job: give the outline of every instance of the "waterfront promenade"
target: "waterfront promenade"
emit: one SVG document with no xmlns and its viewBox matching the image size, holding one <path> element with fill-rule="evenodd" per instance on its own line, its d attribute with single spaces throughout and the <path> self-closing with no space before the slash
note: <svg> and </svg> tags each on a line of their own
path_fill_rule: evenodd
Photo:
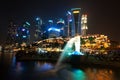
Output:
<svg viewBox="0 0 120 80">
<path fill-rule="evenodd" d="M 71 62 L 74 64 L 72 65 L 76 65 L 80 64 L 86 66 L 100 66 L 107 67 L 105 66 L 110 67 L 120 67 L 120 57 L 119 52 L 117 53 L 111 53 L 110 55 L 108 54 L 96 54 L 92 55 L 90 54 L 86 54 L 81 57 L 78 55 L 71 55 L 70 57 L 66 58 L 66 61 L 63 61 L 68 63 Z M 53 62 L 57 62 L 61 54 L 60 52 L 54 52 L 44 53 L 44 54 L 42 53 L 38 54 L 34 52 L 28 53 L 23 52 L 25 51 L 21 51 L 17 53 L 16 56 L 16 60 L 21 61 L 46 61 Z"/>
</svg>

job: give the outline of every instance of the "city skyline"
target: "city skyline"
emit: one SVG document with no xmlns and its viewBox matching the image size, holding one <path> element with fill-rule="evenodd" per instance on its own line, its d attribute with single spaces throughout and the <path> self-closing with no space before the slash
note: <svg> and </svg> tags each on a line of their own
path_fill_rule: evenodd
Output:
<svg viewBox="0 0 120 80">
<path fill-rule="evenodd" d="M 108 37 L 112 40 L 119 41 L 120 43 L 120 37 L 119 39 L 118 34 L 120 34 L 119 27 L 119 14 L 120 12 L 118 8 L 119 8 L 118 3 L 114 1 L 103 1 L 97 0 L 99 1 L 90 0 L 92 1 L 83 0 L 79 1 L 81 0 L 67 1 L 69 0 L 47 0 L 49 1 L 41 0 L 32 0 L 28 2 L 23 0 L 19 1 L 15 0 L 16 1 L 0 1 L 0 8 L 1 12 L 0 17 L 0 34 L 1 38 L 0 41 L 4 41 L 6 37 L 5 37 L 7 34 L 7 28 L 9 24 L 8 25 L 9 20 L 13 18 L 13 19 L 17 20 L 15 22 L 21 23 L 25 21 L 26 20 L 30 21 L 30 23 L 32 23 L 36 20 L 34 19 L 39 16 L 40 17 L 46 22 L 50 19 L 62 18 L 66 19 L 67 17 L 66 18 L 67 11 L 68 11 L 72 8 L 80 8 L 82 9 L 82 13 L 86 13 L 88 16 L 88 25 L 89 31 L 88 29 L 88 34 L 103 34 L 108 35 Z"/>
</svg>

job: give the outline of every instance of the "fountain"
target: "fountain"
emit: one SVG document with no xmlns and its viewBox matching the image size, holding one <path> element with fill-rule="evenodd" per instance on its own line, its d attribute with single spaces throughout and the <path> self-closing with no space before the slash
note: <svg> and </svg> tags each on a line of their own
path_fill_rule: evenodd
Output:
<svg viewBox="0 0 120 80">
<path fill-rule="evenodd" d="M 81 52 L 80 51 L 80 36 L 75 36 L 77 37 L 72 38 L 69 40 L 64 48 L 64 50 L 61 54 L 55 66 L 55 68 L 48 71 L 43 74 L 47 75 L 45 74 L 51 75 L 49 74 L 56 76 L 60 75 L 64 75 L 66 77 L 64 74 L 64 73 L 67 74 L 71 75 L 72 70 L 73 71 L 72 67 L 74 66 L 71 67 L 71 64 L 65 63 L 63 62 L 70 59 L 72 55 L 73 57 L 74 55 L 78 57 L 78 59 L 82 58 L 79 56 L 85 55 Z M 76 76 L 76 77 L 76 80 L 79 80 L 77 78 L 79 77 L 80 80 L 80 76 L 77 76 L 75 75 L 74 77 L 73 75 L 68 77 L 71 78 L 68 80 L 71 80 Z M 77 73 L 81 71 L 77 71 L 77 72 L 75 70 L 75 74 Z M 77 62 L 76 59 L 73 61 Z M 79 65 L 79 62 L 78 63 Z"/>
<path fill-rule="evenodd" d="M 72 56 L 70 55 L 75 55 L 79 56 L 84 55 L 81 51 L 80 53 L 80 36 L 74 36 L 76 37 L 72 38 L 69 40 L 64 48 L 64 50 L 61 54 L 60 58 L 59 58 L 57 63 L 56 66 L 57 67 L 61 65 L 61 63 L 65 61 L 65 60 L 70 58 Z"/>
</svg>

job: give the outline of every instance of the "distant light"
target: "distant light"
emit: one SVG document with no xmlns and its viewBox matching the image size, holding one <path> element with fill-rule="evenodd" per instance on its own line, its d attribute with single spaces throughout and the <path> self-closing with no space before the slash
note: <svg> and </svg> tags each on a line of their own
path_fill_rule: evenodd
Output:
<svg viewBox="0 0 120 80">
<path fill-rule="evenodd" d="M 67 16 L 68 17 L 68 21 L 71 22 L 72 22 L 72 14 L 69 10 Z"/>
<path fill-rule="evenodd" d="M 23 31 L 25 31 L 24 27 L 22 30 Z"/>
<path fill-rule="evenodd" d="M 49 28 L 48 31 L 51 31 L 52 29 L 53 28 Z"/>
<path fill-rule="evenodd" d="M 27 34 L 29 34 L 29 30 L 27 30 Z"/>
<path fill-rule="evenodd" d="M 38 18 L 37 16 L 36 21 L 40 20 L 39 16 Z"/>
<path fill-rule="evenodd" d="M 69 22 L 72 22 L 72 19 L 70 19 Z"/>
<path fill-rule="evenodd" d="M 30 26 L 30 23 L 28 22 L 25 23 L 29 26 Z"/>
<path fill-rule="evenodd" d="M 52 31 L 50 30 L 60 32 L 60 29 L 54 28 L 49 28 L 48 31 Z"/>
<path fill-rule="evenodd" d="M 74 14 L 81 12 L 79 11 L 73 11 L 73 13 L 76 13 Z"/>
<path fill-rule="evenodd" d="M 60 29 L 56 29 L 54 30 L 60 32 Z"/>
<path fill-rule="evenodd" d="M 68 14 L 71 15 L 71 13 L 72 12 L 68 11 Z"/>
<path fill-rule="evenodd" d="M 57 23 L 57 24 L 60 23 L 65 24 L 65 21 L 62 19 L 60 19 Z"/>
<path fill-rule="evenodd" d="M 48 22 L 53 23 L 53 20 L 48 20 Z"/>
<path fill-rule="evenodd" d="M 20 35 L 16 34 L 17 37 Z"/>
<path fill-rule="evenodd" d="M 46 33 L 46 31 L 42 32 L 45 33 Z"/>
<path fill-rule="evenodd" d="M 28 37 L 24 35 L 23 38 L 24 38 Z"/>
</svg>

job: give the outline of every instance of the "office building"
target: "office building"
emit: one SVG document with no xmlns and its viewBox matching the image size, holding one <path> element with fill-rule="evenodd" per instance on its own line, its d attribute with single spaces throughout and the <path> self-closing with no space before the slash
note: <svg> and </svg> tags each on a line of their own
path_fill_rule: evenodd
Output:
<svg viewBox="0 0 120 80">
<path fill-rule="evenodd" d="M 87 15 L 85 14 L 83 14 L 81 20 L 81 35 L 84 36 L 87 34 L 88 27 L 87 26 Z"/>
<path fill-rule="evenodd" d="M 72 15 L 72 20 L 73 18 L 72 25 L 72 36 L 79 35 L 81 34 L 81 8 L 73 8 L 71 9 Z"/>
</svg>

